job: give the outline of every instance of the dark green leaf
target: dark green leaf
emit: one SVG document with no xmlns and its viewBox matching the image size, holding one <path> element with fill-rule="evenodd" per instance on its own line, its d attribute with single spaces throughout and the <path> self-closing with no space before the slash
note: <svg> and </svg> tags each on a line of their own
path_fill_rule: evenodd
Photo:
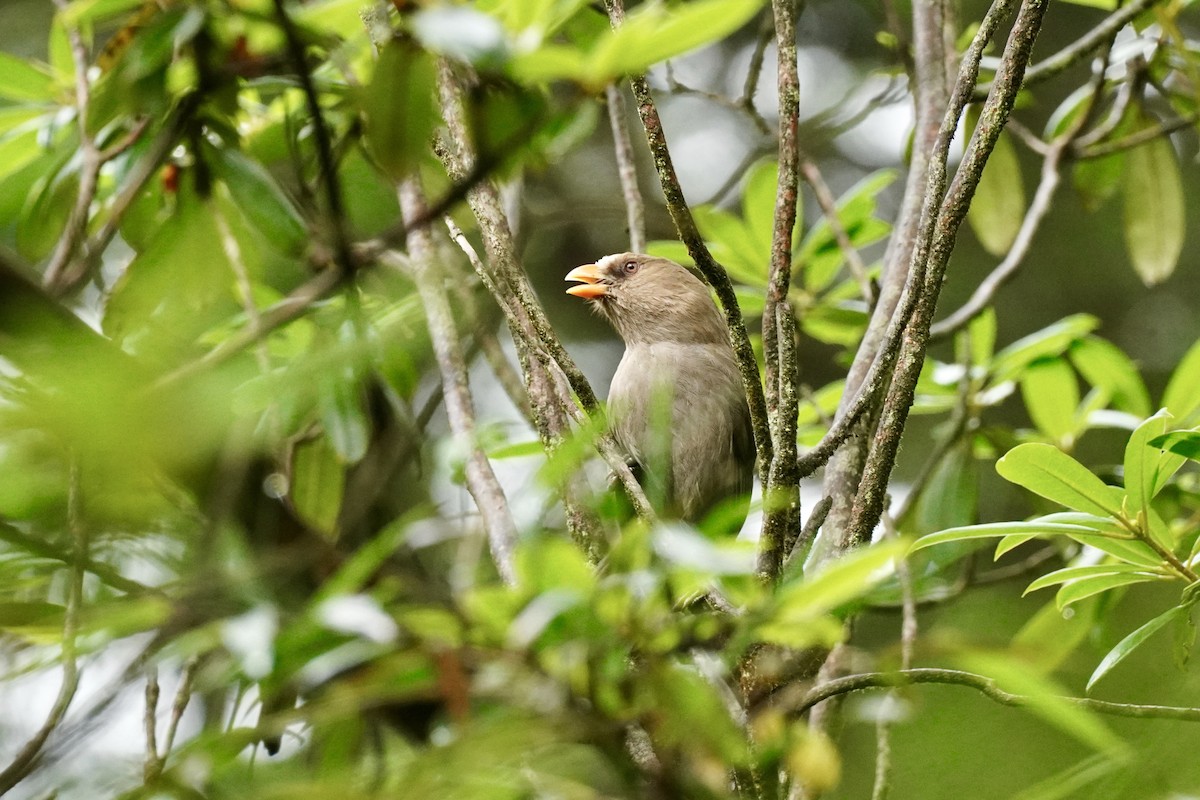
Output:
<svg viewBox="0 0 1200 800">
<path fill-rule="evenodd" d="M 436 119 L 435 99 L 436 95 L 434 65 L 428 54 L 407 41 L 394 39 L 385 46 L 380 55 L 372 79 L 363 96 L 363 109 L 366 119 L 366 140 L 375 159 L 394 180 L 399 180 L 412 173 L 429 150 Z"/>
</svg>

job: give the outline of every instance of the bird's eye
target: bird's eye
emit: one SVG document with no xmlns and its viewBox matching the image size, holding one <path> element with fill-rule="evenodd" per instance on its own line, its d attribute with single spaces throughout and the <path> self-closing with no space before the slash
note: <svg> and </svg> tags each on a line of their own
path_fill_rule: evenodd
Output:
<svg viewBox="0 0 1200 800">
<path fill-rule="evenodd" d="M 639 265 L 637 261 L 631 260 L 624 263 L 623 268 L 624 274 L 631 275 L 637 272 Z"/>
</svg>

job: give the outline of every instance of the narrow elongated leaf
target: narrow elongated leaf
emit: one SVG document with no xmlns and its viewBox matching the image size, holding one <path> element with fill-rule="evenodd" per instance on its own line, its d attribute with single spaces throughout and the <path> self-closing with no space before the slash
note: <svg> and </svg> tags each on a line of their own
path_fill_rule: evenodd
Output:
<svg viewBox="0 0 1200 800">
<path fill-rule="evenodd" d="M 1121 502 L 1123 494 L 1119 489 L 1105 484 L 1080 463 L 1051 445 L 1039 443 L 1027 443 L 1014 448 L 997 462 L 996 469 L 1002 477 L 1043 497 L 1075 510 L 1116 518 L 1121 515 Z"/>
<path fill-rule="evenodd" d="M 1021 391 L 1028 413 L 1040 432 L 1057 443 L 1070 444 L 1076 432 L 1076 410 L 1079 405 L 1078 383 L 1074 371 L 1062 358 L 1047 358 L 1031 363 L 1021 376 Z"/>
<path fill-rule="evenodd" d="M 1185 206 L 1177 158 L 1169 137 L 1160 137 L 1130 150 L 1127 154 L 1122 183 L 1123 201 L 1123 225 L 1127 249 L 1136 273 L 1147 286 L 1157 285 L 1170 276 L 1175 268 L 1182 250 L 1185 234 Z"/>
<path fill-rule="evenodd" d="M 997 544 L 993 556 L 994 560 L 998 560 L 1004 555 L 1022 545 L 1038 537 L 1038 533 L 1017 533 L 1005 535 Z"/>
<path fill-rule="evenodd" d="M 777 606 L 774 617 L 776 622 L 805 620 L 823 615 L 866 592 L 870 587 L 887 576 L 892 571 L 888 568 L 896 557 L 903 553 L 908 543 L 900 539 L 892 539 L 861 550 L 835 561 L 814 575 L 795 580 L 781 588 L 777 597 Z"/>
<path fill-rule="evenodd" d="M 340 460 L 326 437 L 318 437 L 312 441 L 297 446 L 293 456 L 290 495 L 292 505 L 300 517 L 313 528 L 331 539 L 336 538 L 338 517 L 341 510 L 344 486 L 345 465 Z"/>
<path fill-rule="evenodd" d="M 952 528 L 930 534 L 919 538 L 911 547 L 911 552 L 938 544 L 972 539 L 1000 537 L 1013 535 L 1031 538 L 1039 536 L 1059 534 L 1086 534 L 1093 533 L 1093 529 L 1079 525 L 1031 520 L 1032 521 L 989 523 Z"/>
<path fill-rule="evenodd" d="M 1163 434 L 1174 418 L 1164 409 L 1148 419 L 1133 432 L 1127 443 L 1124 456 L 1124 474 L 1129 513 L 1135 517 L 1150 506 L 1150 502 L 1184 463 L 1185 457 L 1150 444 L 1150 442 Z"/>
<path fill-rule="evenodd" d="M 1056 596 L 1056 602 L 1060 608 L 1064 608 L 1083 599 L 1118 587 L 1159 580 L 1170 580 L 1166 576 L 1144 573 L 1130 573 L 1126 574 L 1118 574 L 1098 575 L 1078 580 L 1067 584 L 1061 588 Z"/>
<path fill-rule="evenodd" d="M 87 21 L 96 21 L 119 14 L 142 5 L 145 0 L 75 0 L 60 14 L 64 23 L 71 26 L 75 26 Z"/>
<path fill-rule="evenodd" d="M 1150 567 L 1155 567 L 1161 565 L 1161 559 L 1148 544 L 1134 537 L 1129 531 L 1113 518 L 1078 512 L 1059 512 L 1040 517 L 1041 521 L 1075 525 L 1088 529 L 1091 533 L 1067 533 L 1068 537 L 1079 543 L 1099 550 L 1129 563 Z"/>
<path fill-rule="evenodd" d="M 48 71 L 22 58 L 0 51 L 0 98 L 18 101 L 37 101 L 46 102 L 53 99 L 53 79 Z"/>
<path fill-rule="evenodd" d="M 1164 577 L 1157 573 L 1148 572 L 1146 567 L 1128 564 L 1101 564 L 1087 566 L 1069 567 L 1053 571 L 1042 576 L 1030 583 L 1022 594 L 1027 594 L 1040 589 L 1086 578 L 1109 575 L 1139 574 L 1152 578 Z"/>
<path fill-rule="evenodd" d="M 1085 688 L 1089 691 L 1098 681 L 1160 629 L 1172 621 L 1187 613 L 1187 608 L 1183 606 L 1176 606 L 1146 622 L 1123 639 L 1109 651 L 1093 672 Z"/>
<path fill-rule="evenodd" d="M 1109 730 L 1097 715 L 1065 699 L 1066 692 L 1059 686 L 1030 669 L 1027 665 L 1002 656 L 976 653 L 960 656 L 964 668 L 992 677 L 1002 689 L 1029 697 L 1028 707 L 1030 711 L 1061 730 L 1095 749 L 1117 755 L 1128 749 L 1124 742 Z"/>
<path fill-rule="evenodd" d="M 1162 405 L 1178 419 L 1182 421 L 1200 406 L 1200 339 L 1188 349 L 1188 350 L 1172 374 L 1163 396 Z"/>
</svg>

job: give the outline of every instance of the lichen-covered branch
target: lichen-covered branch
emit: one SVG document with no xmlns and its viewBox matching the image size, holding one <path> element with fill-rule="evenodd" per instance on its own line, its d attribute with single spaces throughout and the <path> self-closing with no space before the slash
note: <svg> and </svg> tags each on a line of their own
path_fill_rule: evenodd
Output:
<svg viewBox="0 0 1200 800">
<path fill-rule="evenodd" d="M 626 212 L 631 252 L 640 253 L 645 251 L 646 237 L 644 214 L 644 202 L 639 188 L 635 157 L 627 125 L 624 95 L 616 84 L 609 84 L 606 88 L 606 96 L 610 125 L 614 142 L 614 151 Z"/>
<path fill-rule="evenodd" d="M 980 176 L 1014 102 L 1049 0 L 1024 0 L 1007 42 L 993 89 L 981 111 L 979 124 L 944 198 L 941 187 L 945 174 L 945 151 L 940 151 L 933 161 L 919 238 L 913 256 L 913 267 L 924 274 L 912 318 L 905 330 L 903 345 L 861 479 L 847 533 L 847 542 L 855 544 L 867 541 L 882 512 L 886 490 L 927 347 L 929 331 L 949 257 Z M 956 121 L 975 81 L 979 62 L 964 60 L 947 119 L 953 114 Z"/>
<path fill-rule="evenodd" d="M 799 84 L 795 38 L 795 6 L 793 0 L 773 0 L 778 60 L 778 91 L 780 100 L 778 172 L 768 284 L 762 322 L 767 404 L 772 438 L 778 445 L 774 448 L 764 489 L 764 519 L 759 543 L 757 572 L 760 579 L 771 583 L 779 578 L 784 558 L 784 542 L 797 536 L 800 526 L 799 478 L 796 447 L 798 398 L 796 392 L 795 320 L 788 298 L 791 277 L 793 236 L 796 224 L 800 169 L 798 133 L 799 119 Z"/>
</svg>

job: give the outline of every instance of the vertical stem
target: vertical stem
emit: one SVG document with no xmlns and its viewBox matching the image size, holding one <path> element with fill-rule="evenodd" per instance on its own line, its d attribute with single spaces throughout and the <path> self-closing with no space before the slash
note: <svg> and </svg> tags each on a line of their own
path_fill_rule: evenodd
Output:
<svg viewBox="0 0 1200 800">
<path fill-rule="evenodd" d="M 626 106 L 623 94 L 617 84 L 609 84 L 606 88 L 606 95 L 610 124 L 614 141 L 614 151 L 625 204 L 631 252 L 638 253 L 644 252 L 646 244 L 646 235 L 644 217 L 644 203 L 638 184 L 636 164 L 626 120 Z"/>
</svg>

